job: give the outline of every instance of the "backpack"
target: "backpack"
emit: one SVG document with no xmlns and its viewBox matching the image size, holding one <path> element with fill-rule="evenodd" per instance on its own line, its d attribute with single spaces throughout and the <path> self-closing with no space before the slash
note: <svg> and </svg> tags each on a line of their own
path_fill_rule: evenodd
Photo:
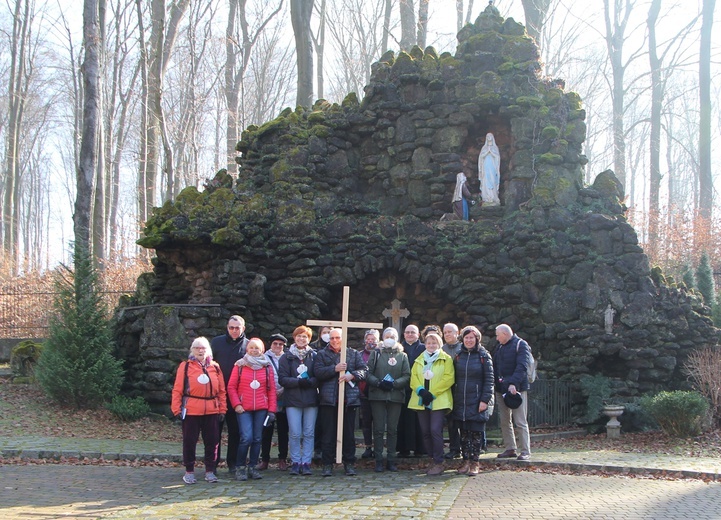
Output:
<svg viewBox="0 0 721 520">
<path fill-rule="evenodd" d="M 527 379 L 530 384 L 534 383 L 537 378 L 537 367 L 538 363 L 532 354 L 530 345 L 526 341 L 526 345 L 528 346 L 528 358 L 526 366 L 527 370 Z M 518 353 L 518 342 L 516 346 L 516 350 Z"/>
</svg>

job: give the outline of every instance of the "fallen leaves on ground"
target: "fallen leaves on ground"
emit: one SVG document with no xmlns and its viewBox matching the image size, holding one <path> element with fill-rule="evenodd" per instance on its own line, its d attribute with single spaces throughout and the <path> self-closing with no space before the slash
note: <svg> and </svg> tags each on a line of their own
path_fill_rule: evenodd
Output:
<svg viewBox="0 0 721 520">
<path fill-rule="evenodd" d="M 162 416 L 155 415 L 133 422 L 122 422 L 104 408 L 92 410 L 79 410 L 64 407 L 46 397 L 37 385 L 13 384 L 4 379 L 0 379 L 0 435 L 5 436 L 31 435 L 35 436 L 91 438 L 176 442 L 180 445 L 182 438 L 180 425 Z"/>
</svg>

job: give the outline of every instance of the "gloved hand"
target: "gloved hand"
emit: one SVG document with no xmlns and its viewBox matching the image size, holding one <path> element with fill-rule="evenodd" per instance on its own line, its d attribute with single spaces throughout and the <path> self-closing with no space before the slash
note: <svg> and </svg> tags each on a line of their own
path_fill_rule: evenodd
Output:
<svg viewBox="0 0 721 520">
<path fill-rule="evenodd" d="M 219 421 L 219 422 L 223 422 L 225 418 L 225 414 L 220 414 L 218 415 Z"/>
<path fill-rule="evenodd" d="M 311 379 L 309 378 L 301 378 L 298 380 L 299 384 L 299 388 L 311 388 L 313 387 L 313 383 Z"/>
<path fill-rule="evenodd" d="M 381 380 L 378 385 L 381 390 L 385 391 L 389 391 L 393 390 L 393 382 L 391 381 L 385 380 Z"/>
<path fill-rule="evenodd" d="M 418 392 L 418 394 L 421 398 L 422 402 L 425 407 L 429 406 L 435 398 L 435 396 L 428 390 L 424 388 Z"/>
<path fill-rule="evenodd" d="M 269 425 L 275 422 L 276 417 L 274 413 L 272 412 L 268 412 L 267 416 L 267 420 L 268 424 Z"/>
</svg>

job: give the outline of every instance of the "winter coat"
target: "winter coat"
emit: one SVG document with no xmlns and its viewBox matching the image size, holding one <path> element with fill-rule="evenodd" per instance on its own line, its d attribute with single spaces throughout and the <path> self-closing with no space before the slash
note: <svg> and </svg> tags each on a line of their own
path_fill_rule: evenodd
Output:
<svg viewBox="0 0 721 520">
<path fill-rule="evenodd" d="M 441 349 L 446 353 L 453 359 L 460 353 L 463 342 L 458 342 L 453 344 L 444 344 Z"/>
<path fill-rule="evenodd" d="M 454 390 L 454 401 L 453 418 L 458 421 L 468 421 L 487 422 L 492 415 L 495 400 L 493 390 L 494 372 L 492 358 L 484 347 L 478 346 L 469 351 L 464 345 L 454 361 L 456 384 Z M 481 401 L 489 405 L 484 412 L 479 412 L 479 406 Z"/>
<path fill-rule="evenodd" d="M 318 406 L 318 381 L 315 374 L 315 359 L 317 355 L 312 349 L 306 356 L 302 362 L 298 357 L 288 351 L 281 359 L 279 365 L 279 374 L 280 384 L 285 388 L 284 393 L 284 403 L 286 407 L 294 407 L 301 408 L 314 407 Z M 308 377 L 312 384 L 312 387 L 300 387 L 298 374 L 299 376 L 298 368 L 302 365 L 306 365 Z"/>
<path fill-rule="evenodd" d="M 248 340 L 244 334 L 241 334 L 237 340 L 233 340 L 228 333 L 214 337 L 210 343 L 213 354 L 213 359 L 220 365 L 226 385 L 229 383 L 231 374 L 233 370 L 235 362 L 245 356 Z"/>
<path fill-rule="evenodd" d="M 271 350 L 265 352 L 266 357 L 270 360 L 270 365 L 273 369 L 276 389 L 276 393 L 277 405 L 278 411 L 282 411 L 284 404 L 284 387 L 280 384 L 278 371 L 279 367 L 280 360 L 284 357 L 286 353 L 282 352 L 280 356 L 276 356 Z"/>
<path fill-rule="evenodd" d="M 445 410 L 450 411 L 453 407 L 453 398 L 451 389 L 455 381 L 453 361 L 451 357 L 440 349 L 438 357 L 428 368 L 426 365 L 423 352 L 417 357 L 412 369 L 410 385 L 412 392 L 408 405 L 408 409 L 421 410 L 425 409 L 418 392 L 424 388 L 430 391 L 435 398 L 427 409 L 434 410 Z M 424 374 L 429 367 L 433 374 L 431 380 L 426 380 Z"/>
<path fill-rule="evenodd" d="M 232 372 L 227 390 L 229 399 L 232 407 L 234 408 L 240 405 L 247 411 L 267 410 L 274 413 L 277 411 L 277 401 L 274 372 L 270 364 L 262 368 L 255 370 L 248 366 L 238 367 L 237 365 Z M 258 381 L 259 385 L 256 389 L 251 388 L 251 384 L 254 379 Z"/>
<path fill-rule="evenodd" d="M 505 345 L 499 344 L 493 356 L 493 364 L 495 368 L 495 388 L 497 392 L 502 394 L 506 392 L 511 384 L 515 386 L 517 391 L 527 391 L 530 387 L 527 377 L 527 368 L 530 349 L 526 341 L 514 334 L 511 338 Z"/>
<path fill-rule="evenodd" d="M 368 371 L 366 380 L 369 387 L 368 400 L 373 401 L 389 401 L 405 404 L 405 391 L 410 382 L 410 365 L 401 345 L 397 343 L 391 348 L 382 347 L 372 352 L 368 360 Z M 382 390 L 379 386 L 381 380 L 383 380 L 387 373 L 393 378 L 393 389 L 389 391 Z"/>
<path fill-rule="evenodd" d="M 171 410 L 174 415 L 181 415 L 183 404 L 186 409 L 186 415 L 197 416 L 215 414 L 223 414 L 227 413 L 226 390 L 221 370 L 217 363 L 211 362 L 209 366 L 205 367 L 198 362 L 189 360 L 180 363 L 177 371 L 174 385 L 172 391 Z M 208 376 L 209 382 L 205 384 L 199 383 L 198 378 L 204 374 Z M 187 392 L 186 389 L 186 365 L 187 367 Z"/>
<path fill-rule="evenodd" d="M 320 405 L 337 406 L 339 385 L 338 381 L 339 373 L 335 371 L 335 367 L 340 361 L 340 352 L 336 353 L 329 347 L 318 352 L 315 359 L 315 375 L 319 382 L 320 400 Z M 346 356 L 347 371 L 353 373 L 355 380 L 345 384 L 345 407 L 360 407 L 360 391 L 358 383 L 366 378 L 367 367 L 358 351 L 348 348 Z"/>
</svg>

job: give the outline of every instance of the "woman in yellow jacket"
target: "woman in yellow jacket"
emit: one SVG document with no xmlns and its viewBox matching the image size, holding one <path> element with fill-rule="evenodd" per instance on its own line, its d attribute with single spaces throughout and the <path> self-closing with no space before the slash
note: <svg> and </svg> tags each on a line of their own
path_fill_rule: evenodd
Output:
<svg viewBox="0 0 721 520">
<path fill-rule="evenodd" d="M 451 388 L 455 380 L 455 375 L 453 359 L 442 350 L 443 341 L 437 333 L 433 332 L 426 335 L 425 340 L 426 349 L 415 361 L 411 371 L 411 381 L 410 385 L 413 392 L 408 407 L 414 410 L 418 410 L 418 417 L 426 452 L 432 457 L 433 463 L 426 473 L 429 475 L 441 475 L 444 469 L 443 426 L 445 415 L 451 412 L 453 408 L 453 400 Z"/>
<path fill-rule="evenodd" d="M 205 448 L 205 481 L 212 483 L 217 482 L 216 472 L 216 461 L 220 439 L 220 423 L 227 410 L 226 389 L 221 369 L 217 363 L 212 360 L 212 351 L 207 338 L 199 337 L 193 341 L 187 361 L 182 362 L 177 371 L 172 393 L 171 409 L 173 414 L 182 419 L 183 447 L 183 460 L 186 470 L 183 480 L 186 484 L 195 484 L 194 468 L 196 459 L 196 445 L 201 431 Z"/>
</svg>

